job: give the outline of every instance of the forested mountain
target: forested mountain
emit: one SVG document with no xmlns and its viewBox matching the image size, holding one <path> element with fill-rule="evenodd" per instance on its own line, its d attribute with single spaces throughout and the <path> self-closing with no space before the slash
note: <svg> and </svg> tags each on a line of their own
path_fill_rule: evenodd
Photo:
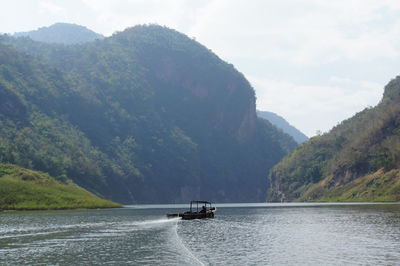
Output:
<svg viewBox="0 0 400 266">
<path fill-rule="evenodd" d="M 278 130 L 267 121 L 258 119 L 256 115 L 254 91 L 244 76 L 231 65 L 224 62 L 205 47 L 182 34 L 167 28 L 153 25 L 149 26 L 136 26 L 105 39 L 73 46 L 35 42 L 24 38 L 0 37 L 0 161 L 46 172 L 60 180 L 71 179 L 77 184 L 99 195 L 122 203 L 165 202 L 185 202 L 192 199 L 205 199 L 221 202 L 251 202 L 264 200 L 268 183 L 264 176 L 273 165 L 295 148 L 296 144 L 292 138 Z"/>
<path fill-rule="evenodd" d="M 14 34 L 15 37 L 28 37 L 35 41 L 49 43 L 72 44 L 76 44 L 94 41 L 103 39 L 104 36 L 95 32 L 94 32 L 83 26 L 67 23 L 57 23 L 47 27 L 42 27 L 36 30 L 24 32 L 19 32 Z"/>
<path fill-rule="evenodd" d="M 292 136 L 295 141 L 300 144 L 308 140 L 308 137 L 299 130 L 287 122 L 284 118 L 280 116 L 275 113 L 267 111 L 261 111 L 257 110 L 257 113 L 258 117 L 264 118 L 270 122 L 278 128 L 282 129 L 282 131 Z"/>
<path fill-rule="evenodd" d="M 381 201 L 400 201 L 400 77 L 397 77 L 386 86 L 382 100 L 376 107 L 366 109 L 335 127 L 328 133 L 321 136 L 314 137 L 300 146 L 280 163 L 271 170 L 270 177 L 271 184 L 268 196 L 268 201 L 315 200 L 331 200 L 354 201 L 370 200 Z"/>
</svg>

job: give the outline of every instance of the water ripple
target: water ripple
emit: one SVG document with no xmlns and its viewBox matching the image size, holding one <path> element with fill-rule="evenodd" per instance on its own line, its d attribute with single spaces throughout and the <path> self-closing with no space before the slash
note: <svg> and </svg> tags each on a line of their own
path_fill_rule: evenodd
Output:
<svg viewBox="0 0 400 266">
<path fill-rule="evenodd" d="M 219 208 L 215 219 L 184 221 L 177 219 L 165 219 L 165 213 L 172 211 L 160 208 L 129 208 L 113 210 L 75 211 L 63 212 L 0 213 L 0 265 L 398 265 L 400 260 L 400 205 L 387 205 L 302 206 L 256 207 L 249 208 L 241 207 Z"/>
</svg>

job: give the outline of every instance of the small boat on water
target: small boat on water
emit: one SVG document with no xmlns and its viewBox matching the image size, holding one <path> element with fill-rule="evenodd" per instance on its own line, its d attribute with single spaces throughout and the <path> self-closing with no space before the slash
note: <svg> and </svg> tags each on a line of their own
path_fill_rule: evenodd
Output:
<svg viewBox="0 0 400 266">
<path fill-rule="evenodd" d="M 214 218 L 214 215 L 216 211 L 216 207 L 212 207 L 212 203 L 207 201 L 191 201 L 190 204 L 190 210 L 183 213 L 177 213 L 167 214 L 167 217 L 170 218 L 176 217 L 180 217 L 184 220 L 199 219 L 210 218 Z"/>
</svg>

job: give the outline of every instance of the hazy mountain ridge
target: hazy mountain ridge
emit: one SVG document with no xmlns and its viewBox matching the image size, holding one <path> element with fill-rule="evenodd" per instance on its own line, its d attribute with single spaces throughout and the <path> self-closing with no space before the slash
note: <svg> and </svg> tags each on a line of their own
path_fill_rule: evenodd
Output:
<svg viewBox="0 0 400 266">
<path fill-rule="evenodd" d="M 349 201 L 378 200 L 400 200 L 400 184 L 398 172 L 400 167 L 400 77 L 396 77 L 386 85 L 382 101 L 375 107 L 366 109 L 335 127 L 328 133 L 321 136 L 314 137 L 300 146 L 270 171 L 270 177 L 271 185 L 268 196 L 268 201 L 315 200 L 344 200 Z"/>
<path fill-rule="evenodd" d="M 19 32 L 12 35 L 18 37 L 28 37 L 35 41 L 43 42 L 48 43 L 56 43 L 69 45 L 74 44 L 84 43 L 103 39 L 104 36 L 88 29 L 86 27 L 74 24 L 66 23 L 57 23 L 47 27 L 42 27 L 36 30 L 24 32 Z"/>
<path fill-rule="evenodd" d="M 282 117 L 275 113 L 267 111 L 261 111 L 257 110 L 257 115 L 262 118 L 266 119 L 272 123 L 272 124 L 281 129 L 286 133 L 293 137 L 296 142 L 300 144 L 308 140 L 309 138 L 299 130 L 290 124 Z"/>
<path fill-rule="evenodd" d="M 24 113 L 19 117 L 14 118 L 3 109 L 0 122 L 6 125 L 0 135 L 4 140 L 0 155 L 1 161 L 48 172 L 59 178 L 70 178 L 83 187 L 111 199 L 121 202 L 184 202 L 191 199 L 204 198 L 216 201 L 261 201 L 268 186 L 265 175 L 269 169 L 297 145 L 294 141 L 267 122 L 256 119 L 254 91 L 245 78 L 230 65 L 224 62 L 202 45 L 173 30 L 157 26 L 138 26 L 99 41 L 72 46 L 39 43 L 24 39 L 15 39 L 4 36 L 0 37 L 5 58 L 12 50 L 16 55 L 3 62 L 0 78 L 0 92 L 11 95 L 6 100 L 13 103 L 12 113 Z"/>
</svg>

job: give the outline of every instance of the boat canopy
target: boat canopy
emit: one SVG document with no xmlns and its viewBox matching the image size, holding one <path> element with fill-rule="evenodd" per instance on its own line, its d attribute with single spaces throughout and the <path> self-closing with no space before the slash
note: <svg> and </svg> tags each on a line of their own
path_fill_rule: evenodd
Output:
<svg viewBox="0 0 400 266">
<path fill-rule="evenodd" d="M 207 209 L 211 209 L 212 205 L 211 204 L 213 203 L 206 201 L 191 201 L 190 204 L 190 212 L 193 212 L 195 208 L 196 213 L 197 212 L 199 212 L 199 206 L 203 206 Z"/>
<path fill-rule="evenodd" d="M 203 204 L 211 204 L 211 202 L 205 201 L 191 201 L 191 204 L 198 204 L 196 203 Z"/>
</svg>

